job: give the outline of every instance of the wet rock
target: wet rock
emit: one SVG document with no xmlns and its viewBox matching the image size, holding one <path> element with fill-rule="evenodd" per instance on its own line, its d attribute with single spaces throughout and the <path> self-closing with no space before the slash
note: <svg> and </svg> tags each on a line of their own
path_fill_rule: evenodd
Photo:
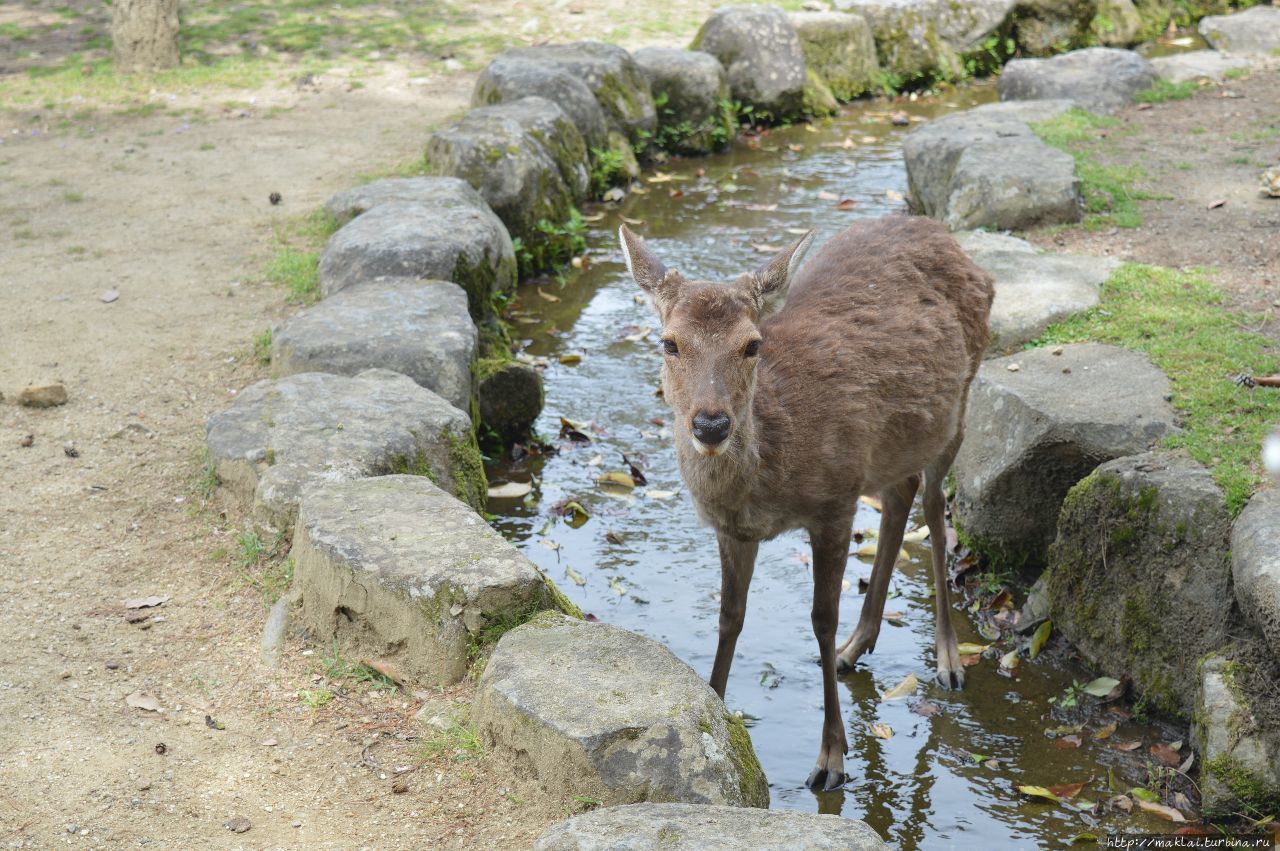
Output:
<svg viewBox="0 0 1280 851">
<path fill-rule="evenodd" d="M 1263 636 L 1276 658 L 1280 660 L 1280 489 L 1256 493 L 1236 520 L 1231 539 L 1232 567 L 1236 597 L 1243 614 Z"/>
<path fill-rule="evenodd" d="M 530 623 L 503 635 L 479 682 L 472 717 L 483 740 L 518 771 L 530 771 L 551 794 L 562 797 L 585 794 L 609 805 L 648 801 L 768 807 L 768 787 L 744 726 L 696 673 L 658 642 L 604 623 L 590 623 L 556 615 L 541 615 Z"/>
<path fill-rule="evenodd" d="M 726 69 L 733 98 L 755 109 L 755 116 L 776 121 L 790 120 L 802 114 L 805 83 L 805 59 L 796 30 L 786 15 L 775 6 L 731 6 L 717 9 L 703 24 L 693 41 L 691 48 L 713 54 Z"/>
<path fill-rule="evenodd" d="M 1165 398 L 1170 393 L 1168 379 L 1142 354 L 1110 346 L 1088 343 L 1033 350 L 985 362 L 974 381 L 966 417 L 966 436 L 955 463 L 957 525 L 972 545 L 1004 564 L 1042 565 L 1055 533 L 1060 507 L 1069 489 L 1104 461 L 1145 451 L 1176 429 L 1174 411 Z"/>
<path fill-rule="evenodd" d="M 295 583 L 302 596 L 300 620 L 321 647 L 337 646 L 346 658 L 376 660 L 389 666 L 408 684 L 445 685 L 461 680 L 473 660 L 472 653 L 496 625 L 511 626 L 555 605 L 555 596 L 536 567 L 470 508 L 421 476 L 393 475 L 328 484 L 310 489 L 300 503 L 292 553 Z"/>
<path fill-rule="evenodd" d="M 482 507 L 487 489 L 468 416 L 403 374 L 372 368 L 352 377 L 309 372 L 256 383 L 242 391 L 230 408 L 209 418 L 206 441 L 221 486 L 252 509 L 257 522 L 280 530 L 293 524 L 299 501 L 307 487 L 375 475 L 407 472 L 427 476 L 476 508 Z"/>
<path fill-rule="evenodd" d="M 610 848 L 624 848 L 630 851 L 778 851 L 881 851 L 890 847 L 863 821 L 831 815 L 672 803 L 643 803 L 592 810 L 549 827 L 534 844 L 534 851 L 603 851 Z"/>
<path fill-rule="evenodd" d="M 1239 54 L 1257 54 L 1268 55 L 1280 48 L 1280 8 L 1259 5 L 1244 11 L 1226 15 L 1206 16 L 1199 21 L 1198 29 L 1202 37 L 1216 50 Z"/>
<path fill-rule="evenodd" d="M 927 79 L 948 79 L 966 75 L 963 55 L 975 50 L 1006 21 L 1014 4 L 1013 0 L 978 0 L 958 4 L 947 0 L 835 0 L 836 9 L 860 14 L 866 19 L 872 31 L 880 66 L 887 72 L 905 82 Z"/>
<path fill-rule="evenodd" d="M 543 408 L 544 402 L 543 380 L 541 374 L 533 367 L 509 361 L 480 379 L 478 393 L 480 420 L 485 427 L 494 431 L 506 444 L 526 436 Z"/>
<path fill-rule="evenodd" d="M 1040 141 L 1028 123 L 1045 120 L 1072 108 L 1073 102 L 1061 100 L 1023 103 L 990 104 L 933 121 L 919 127 L 904 139 L 903 151 L 912 198 L 920 212 L 940 220 L 953 230 L 980 228 L 1023 229 L 1038 225 L 1079 221 L 1083 208 L 1073 157 Z"/>
<path fill-rule="evenodd" d="M 483 106 L 513 101 L 530 96 L 540 96 L 560 106 L 579 131 L 589 149 L 604 147 L 608 126 L 604 111 L 590 87 L 575 74 L 555 64 L 520 55 L 517 51 L 502 54 L 489 63 L 477 79 L 472 96 L 472 106 Z"/>
<path fill-rule="evenodd" d="M 1271 813 L 1280 808 L 1280 728 L 1274 722 L 1275 711 L 1268 711 L 1268 704 L 1274 705 L 1276 695 L 1256 687 L 1256 680 L 1269 678 L 1273 684 L 1277 673 L 1264 657 L 1240 660 L 1230 651 L 1211 654 L 1201 662 L 1193 732 L 1198 744 L 1201 768 L 1200 773 L 1201 807 L 1205 815 L 1223 817 L 1252 810 Z M 1248 668 L 1254 665 L 1269 666 L 1268 677 L 1259 677 Z"/>
<path fill-rule="evenodd" d="M 1192 80 L 1207 79 L 1217 81 L 1223 80 L 1228 71 L 1250 67 L 1250 61 L 1244 57 L 1230 55 L 1214 50 L 1198 50 L 1150 59 L 1150 61 L 1157 75 L 1162 79 L 1174 84 Z"/>
<path fill-rule="evenodd" d="M 1024 241 L 1006 237 L 1009 243 L 1022 243 L 1003 247 L 982 247 L 981 239 L 971 245 L 969 239 L 961 238 L 960 243 L 976 264 L 991 274 L 995 280 L 995 296 L 989 321 L 993 339 L 987 353 L 994 355 L 1018 350 L 1027 342 L 1038 338 L 1049 325 L 1097 305 L 1102 284 L 1120 264 L 1117 259 L 1084 255 L 1042 253 Z"/>
<path fill-rule="evenodd" d="M 1198 685 L 1197 662 L 1204 654 L 1226 643 L 1232 622 L 1229 539 L 1231 519 L 1223 494 L 1207 470 L 1183 454 L 1162 451 L 1123 457 L 1105 463 L 1071 489 L 1064 500 L 1050 554 L 1047 581 L 1053 624 L 1099 669 L 1113 676 L 1131 675 L 1136 693 L 1162 714 L 1191 717 Z"/>
<path fill-rule="evenodd" d="M 827 85 L 837 100 L 848 101 L 875 88 L 880 74 L 874 39 L 869 24 L 861 15 L 838 12 L 803 12 L 789 15 L 799 37 L 808 70 L 815 72 Z"/>
<path fill-rule="evenodd" d="M 1046 59 L 1014 59 L 1005 65 L 997 83 L 1001 101 L 1070 99 L 1088 111 L 1106 115 L 1113 113 L 1133 100 L 1134 95 L 1151 87 L 1158 79 L 1151 63 L 1133 51 L 1099 47 L 1079 50 Z"/>
<path fill-rule="evenodd" d="M 839 103 L 826 83 L 818 73 L 811 69 L 807 69 L 803 96 L 804 114 L 811 116 L 826 116 L 836 114 L 839 110 Z"/>
<path fill-rule="evenodd" d="M 471 363 L 476 354 L 477 330 L 468 312 L 467 297 L 461 288 L 450 282 L 390 279 L 338 292 L 317 305 L 300 312 L 272 331 L 272 365 L 280 376 L 303 372 L 326 372 L 350 376 L 374 367 L 383 367 L 406 375 L 461 410 L 469 410 L 472 393 Z"/>
<path fill-rule="evenodd" d="M 515 288 L 516 264 L 512 242 L 502 222 L 486 206 L 432 206 L 415 202 L 389 201 L 375 205 L 331 236 L 318 263 L 321 294 L 327 297 L 349 287 L 390 278 L 411 278 L 452 281 L 466 291 L 471 314 L 479 318 L 493 313 L 492 296 Z"/>
<path fill-rule="evenodd" d="M 648 81 L 658 112 L 658 127 L 656 139 L 659 147 L 679 153 L 700 154 L 723 148 L 733 138 L 736 128 L 732 115 L 724 108 L 730 97 L 727 73 L 717 58 L 705 52 L 656 47 L 640 49 L 634 54 L 635 62 Z"/>
<path fill-rule="evenodd" d="M 1143 25 L 1142 15 L 1131 0 L 1098 0 L 1096 14 L 1091 18 L 1090 31 L 1097 43 L 1105 47 L 1128 47 L 1141 40 Z"/>
<path fill-rule="evenodd" d="M 19 405 L 34 408 L 46 408 L 60 406 L 66 404 L 68 400 L 68 395 L 64 385 L 59 383 L 29 385 L 20 392 L 17 400 Z"/>
<path fill-rule="evenodd" d="M 1088 43 L 1092 24 L 1099 7 L 1097 0 L 1018 0 L 1005 24 L 1010 37 L 1014 40 L 1022 56 L 1049 56 L 1061 52 L 1065 49 L 1081 47 Z"/>
<path fill-rule="evenodd" d="M 384 178 L 333 195 L 325 204 L 325 211 L 337 224 L 342 225 L 380 204 L 395 202 L 412 202 L 439 209 L 468 208 L 488 209 L 484 201 L 472 187 L 458 177 L 431 177 Z"/>
</svg>

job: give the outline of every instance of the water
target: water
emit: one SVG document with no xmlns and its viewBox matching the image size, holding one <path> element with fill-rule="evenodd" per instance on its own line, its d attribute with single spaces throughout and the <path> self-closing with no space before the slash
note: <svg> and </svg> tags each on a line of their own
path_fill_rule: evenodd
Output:
<svg viewBox="0 0 1280 851">
<path fill-rule="evenodd" d="M 785 129 L 716 157 L 670 163 L 618 209 L 588 211 L 592 218 L 588 268 L 522 287 L 514 320 L 529 356 L 548 359 L 546 407 L 536 429 L 560 453 L 491 465 L 490 478 L 536 482 L 530 499 L 492 501 L 497 526 L 588 613 L 661 641 L 706 677 L 713 661 L 718 619 L 719 565 L 714 533 L 698 524 L 677 470 L 665 403 L 654 394 L 659 381 L 658 333 L 652 329 L 636 342 L 625 339 L 659 324 L 628 277 L 616 247 L 616 230 L 624 217 L 668 265 L 694 278 L 729 279 L 772 256 L 756 246 L 777 247 L 796 239 L 792 232 L 816 227 L 820 243 L 858 217 L 877 217 L 898 209 L 907 185 L 899 147 L 907 128 L 890 126 L 889 108 L 924 118 L 994 98 L 990 84 L 918 103 L 859 105 L 825 127 Z M 1086 720 L 1080 748 L 1062 749 L 1044 731 L 1075 719 L 1070 713 L 1051 716 L 1049 698 L 1091 675 L 1064 660 L 1024 663 L 1016 680 L 999 675 L 993 658 L 968 668 L 965 692 L 948 694 L 933 685 L 933 605 L 926 544 L 906 544 L 911 561 L 896 573 L 886 610 L 902 614 L 882 629 L 875 652 L 840 682 L 850 748 L 845 768 L 853 778 L 843 792 L 816 795 L 802 786 L 817 755 L 822 719 L 821 674 L 809 620 L 811 584 L 808 543 L 799 531 L 762 544 L 727 694 L 727 706 L 757 719 L 750 734 L 771 786 L 772 806 L 862 817 L 900 848 L 1042 847 L 1091 829 L 1089 817 L 1020 796 L 1013 787 L 1090 781 L 1078 798 L 1095 802 L 1105 795 L 1109 766 L 1124 789 L 1145 777 L 1134 757 L 1107 747 L 1118 740 L 1152 741 L 1156 732 L 1111 714 Z M 850 557 L 839 638 L 849 634 L 862 606 L 856 580 L 870 575 L 871 557 Z M 606 471 L 624 470 L 623 453 L 641 465 L 649 485 L 613 494 L 595 480 Z M 877 697 L 910 674 L 920 677 L 921 695 L 909 701 L 880 702 Z M 586 508 L 590 518 L 575 529 L 555 509 L 571 499 Z M 563 417 L 578 423 L 590 445 L 557 438 Z M 959 640 L 986 643 L 969 617 L 958 617 Z M 863 504 L 854 530 L 877 530 L 879 514 Z M 1103 827 L 1160 828 L 1160 824 L 1102 816 Z M 1090 733 L 1112 720 L 1120 723 L 1111 740 L 1094 740 Z M 910 710 L 924 696 L 942 712 L 927 718 Z M 889 724 L 894 734 L 888 741 L 870 735 L 871 723 Z M 856 202 L 850 212 L 836 209 L 844 198 Z M 582 361 L 566 366 L 558 358 L 577 354 Z"/>
</svg>

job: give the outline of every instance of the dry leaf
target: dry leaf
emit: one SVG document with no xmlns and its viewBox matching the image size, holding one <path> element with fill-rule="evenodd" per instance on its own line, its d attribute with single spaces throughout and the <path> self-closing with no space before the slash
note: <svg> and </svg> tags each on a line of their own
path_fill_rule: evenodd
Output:
<svg viewBox="0 0 1280 851">
<path fill-rule="evenodd" d="M 676 494 L 674 491 L 649 489 L 643 494 L 647 498 L 661 500 L 665 500 L 673 498 Z"/>
<path fill-rule="evenodd" d="M 495 486 L 488 487 L 488 497 L 492 499 L 504 499 L 521 498 L 528 494 L 532 491 L 532 484 L 525 482 L 509 482 Z"/>
<path fill-rule="evenodd" d="M 1143 800 L 1139 798 L 1136 802 L 1139 807 L 1144 810 L 1158 815 L 1170 821 L 1178 823 L 1182 823 L 1186 822 L 1185 816 L 1179 811 L 1173 808 L 1161 804 Z"/>
<path fill-rule="evenodd" d="M 1160 742 L 1152 745 L 1149 749 L 1149 753 L 1159 761 L 1168 767 L 1175 768 L 1181 763 L 1182 759 L 1175 750 L 1163 742 Z"/>
<path fill-rule="evenodd" d="M 1115 731 L 1117 727 L 1117 722 L 1110 722 L 1093 733 L 1093 738 L 1099 740 L 1104 740 L 1110 737 Z"/>
<path fill-rule="evenodd" d="M 839 201 L 839 196 L 828 191 L 820 190 L 817 194 L 818 199 L 825 201 Z"/>
<path fill-rule="evenodd" d="M 857 203 L 854 199 L 846 198 L 839 201 L 836 205 L 836 209 L 843 211 L 853 210 L 857 207 Z"/>
<path fill-rule="evenodd" d="M 579 364 L 582 360 L 582 355 L 578 353 L 569 353 L 560 356 L 558 359 L 560 364 L 570 366 Z"/>
<path fill-rule="evenodd" d="M 1225 206 L 1227 202 L 1226 199 L 1218 199 L 1213 201 L 1206 205 L 1207 209 L 1215 209 L 1220 208 Z"/>
<path fill-rule="evenodd" d="M 910 531 L 904 534 L 903 539 L 904 543 L 920 543 L 929 537 L 929 530 L 927 526 L 923 526 Z"/>
<path fill-rule="evenodd" d="M 628 335 L 623 339 L 629 342 L 636 343 L 640 342 L 654 330 L 652 326 L 648 326 L 646 325 L 634 333 Z"/>
<path fill-rule="evenodd" d="M 620 219 L 625 223 L 629 225 L 635 226 L 639 226 L 645 224 L 645 220 L 641 219 L 637 219 L 631 218 L 624 216 L 620 216 Z"/>
<path fill-rule="evenodd" d="M 163 709 L 158 699 L 151 695 L 140 691 L 136 691 L 126 696 L 126 704 L 131 707 L 151 712 L 163 712 Z"/>
<path fill-rule="evenodd" d="M 882 614 L 882 618 L 887 621 L 900 625 L 905 619 L 905 615 L 903 612 L 895 611 L 887 611 Z"/>
<path fill-rule="evenodd" d="M 920 701 L 910 708 L 912 712 L 924 717 L 930 717 L 941 712 L 939 705 L 929 700 L 925 699 Z"/>
<path fill-rule="evenodd" d="M 1055 746 L 1062 749 L 1072 749 L 1079 748 L 1082 742 L 1081 737 L 1077 734 L 1073 734 L 1061 737 L 1054 740 Z"/>
<path fill-rule="evenodd" d="M 886 199 L 895 203 L 904 201 L 905 197 L 902 193 L 892 189 L 887 189 L 885 193 Z"/>
<path fill-rule="evenodd" d="M 552 303 L 557 303 L 561 301 L 560 297 L 546 292 L 540 288 L 537 288 L 537 294 L 543 299 Z"/>
<path fill-rule="evenodd" d="M 962 666 L 967 667 L 975 666 L 981 662 L 982 658 L 981 654 L 961 654 L 960 659 Z"/>
<path fill-rule="evenodd" d="M 1051 792 L 1061 798 L 1073 798 L 1083 789 L 1086 783 L 1084 782 L 1069 784 L 1060 784 L 1048 787 Z"/>
<path fill-rule="evenodd" d="M 630 474 L 622 471 L 610 471 L 597 477 L 597 482 L 606 485 L 630 489 L 635 487 L 635 482 Z"/>
<path fill-rule="evenodd" d="M 918 686 L 918 679 L 915 674 L 909 674 L 905 679 L 882 695 L 882 700 L 887 701 L 906 697 L 915 694 Z"/>
<path fill-rule="evenodd" d="M 985 645 L 970 642 L 960 642 L 957 647 L 959 653 L 965 655 L 981 654 L 991 647 L 990 643 Z"/>
<path fill-rule="evenodd" d="M 873 496 L 864 495 L 859 497 L 859 501 L 876 511 L 881 512 L 883 511 L 883 506 L 879 499 Z"/>
<path fill-rule="evenodd" d="M 586 583 L 586 579 L 570 566 L 566 565 L 565 569 L 565 573 L 568 578 L 578 586 L 584 586 Z"/>
<path fill-rule="evenodd" d="M 878 723 L 869 724 L 870 732 L 876 737 L 886 740 L 890 740 L 893 736 L 893 730 L 888 724 Z"/>
<path fill-rule="evenodd" d="M 1136 750 L 1141 746 L 1141 741 L 1137 740 L 1132 741 L 1121 741 L 1113 742 L 1110 747 L 1118 751 L 1129 752 Z"/>
<path fill-rule="evenodd" d="M 124 601 L 124 607 L 127 609 L 140 609 L 160 606 L 167 602 L 172 598 L 168 595 L 158 596 L 143 597 Z"/>
<path fill-rule="evenodd" d="M 1057 803 L 1061 802 L 1059 797 L 1055 793 L 1044 787 L 1039 786 L 1021 785 L 1016 787 L 1017 791 L 1027 796 L 1037 797 Z"/>
</svg>

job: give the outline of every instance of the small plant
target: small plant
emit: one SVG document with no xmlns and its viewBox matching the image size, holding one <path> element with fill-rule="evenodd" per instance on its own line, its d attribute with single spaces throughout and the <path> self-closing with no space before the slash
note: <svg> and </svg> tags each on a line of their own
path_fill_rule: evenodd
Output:
<svg viewBox="0 0 1280 851">
<path fill-rule="evenodd" d="M 987 76 L 994 73 L 998 73 L 1008 59 L 1016 55 L 1017 43 L 1013 38 L 992 34 L 981 43 L 977 49 L 965 55 L 963 61 L 965 74 L 969 77 Z"/>
<path fill-rule="evenodd" d="M 483 746 L 474 727 L 455 721 L 446 728 L 423 740 L 418 751 L 418 757 L 423 762 L 434 761 L 443 758 L 453 762 L 465 762 L 483 754 Z"/>
<path fill-rule="evenodd" d="M 65 202 L 70 203 L 78 203 L 84 201 L 84 194 L 78 191 L 70 190 L 63 193 L 62 197 Z"/>
<path fill-rule="evenodd" d="M 286 532 L 279 532 L 269 546 L 261 538 L 256 531 L 250 530 L 237 534 L 236 539 L 239 550 L 236 566 L 243 582 L 261 594 L 264 605 L 270 607 L 287 591 L 292 582 L 294 567 L 293 559 L 275 560 L 284 547 Z"/>
<path fill-rule="evenodd" d="M 592 194 L 600 198 L 610 187 L 619 182 L 619 178 L 625 174 L 625 158 L 622 151 L 608 148 L 591 148 L 591 170 L 590 177 Z"/>
<path fill-rule="evenodd" d="M 202 447 L 197 454 L 197 471 L 194 478 L 194 487 L 201 500 L 206 502 L 211 499 L 220 481 L 215 469 L 212 459 L 207 447 Z"/>
<path fill-rule="evenodd" d="M 529 241 L 516 237 L 513 241 L 520 277 L 525 278 L 562 264 L 586 249 L 586 224 L 577 208 L 570 208 L 569 219 L 562 224 L 556 225 L 545 219 L 540 220 L 536 226 L 537 235 Z"/>
<path fill-rule="evenodd" d="M 250 530 L 237 535 L 236 540 L 240 550 L 239 559 L 239 564 L 242 569 L 249 569 L 256 566 L 266 549 L 256 531 Z"/>
<path fill-rule="evenodd" d="M 321 685 L 313 689 L 303 689 L 298 691 L 298 696 L 301 703 L 314 711 L 334 700 L 335 694 L 325 685 Z"/>
<path fill-rule="evenodd" d="M 347 680 L 358 684 L 367 683 L 373 690 L 384 690 L 395 691 L 397 686 L 393 679 L 363 663 L 350 660 L 342 656 L 335 639 L 332 645 L 332 655 L 321 657 L 326 677 L 331 681 Z"/>
<path fill-rule="evenodd" d="M 286 245 L 281 245 L 267 267 L 266 272 L 267 280 L 275 284 L 284 286 L 288 291 L 291 300 L 304 303 L 313 303 L 319 299 L 319 284 L 318 271 L 319 253 L 315 251 L 301 251 Z"/>
<path fill-rule="evenodd" d="M 273 338 L 273 331 L 269 327 L 254 339 L 254 354 L 255 358 L 259 364 L 265 366 L 270 364 L 271 360 L 271 349 Z"/>
<path fill-rule="evenodd" d="M 1056 705 L 1060 708 L 1067 709 L 1075 708 L 1079 705 L 1080 701 L 1085 695 L 1085 685 L 1077 680 L 1073 680 L 1072 685 L 1068 686 L 1061 696 L 1048 698 L 1049 703 Z"/>
<path fill-rule="evenodd" d="M 1194 80 L 1188 80 L 1176 83 L 1160 78 L 1151 88 L 1136 93 L 1134 99 L 1139 102 L 1148 103 L 1156 103 L 1189 98 L 1199 89 L 1198 83 Z"/>
</svg>

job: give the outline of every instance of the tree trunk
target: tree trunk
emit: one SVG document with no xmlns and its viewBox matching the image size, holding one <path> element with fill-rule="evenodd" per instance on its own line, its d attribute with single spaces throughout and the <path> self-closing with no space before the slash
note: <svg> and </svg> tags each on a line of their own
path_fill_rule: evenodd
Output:
<svg viewBox="0 0 1280 851">
<path fill-rule="evenodd" d="M 179 62 L 178 41 L 178 0 L 114 0 L 112 7 L 112 29 L 114 66 L 117 72 L 126 73 L 157 70 L 176 66 Z"/>
</svg>

